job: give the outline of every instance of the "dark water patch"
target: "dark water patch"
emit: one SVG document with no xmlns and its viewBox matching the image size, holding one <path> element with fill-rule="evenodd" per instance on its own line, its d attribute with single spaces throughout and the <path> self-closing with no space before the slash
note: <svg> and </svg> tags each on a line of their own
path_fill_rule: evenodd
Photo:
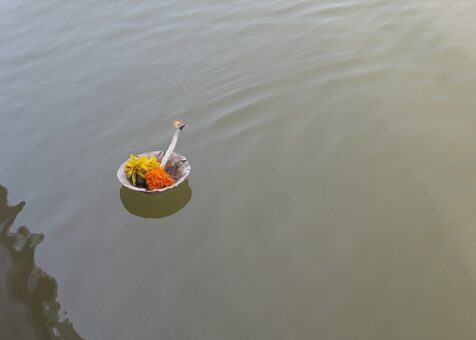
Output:
<svg viewBox="0 0 476 340">
<path fill-rule="evenodd" d="M 32 233 L 26 226 L 20 226 L 16 232 L 12 232 L 11 229 L 17 217 L 25 205 L 25 201 L 10 207 L 7 201 L 7 189 L 0 185 L 0 310 L 0 334 L 2 339 L 28 340 L 33 339 L 82 339 L 76 332 L 71 321 L 60 316 L 60 304 L 56 301 L 58 285 L 56 280 L 35 265 L 35 252 L 38 245 L 43 239 L 45 235 Z"/>
</svg>

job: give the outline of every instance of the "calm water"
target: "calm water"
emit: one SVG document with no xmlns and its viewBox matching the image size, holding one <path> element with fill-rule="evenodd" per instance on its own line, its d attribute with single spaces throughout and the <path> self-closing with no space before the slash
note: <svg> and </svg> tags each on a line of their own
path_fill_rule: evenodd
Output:
<svg viewBox="0 0 476 340">
<path fill-rule="evenodd" d="M 61 305 L 58 315 L 84 339 L 334 339 L 473 339 L 476 335 L 476 111 L 476 2 L 468 0 L 435 0 L 217 1 L 118 1 L 0 0 L 0 182 L 8 191 L 8 206 L 26 201 L 11 230 L 23 225 L 44 239 L 24 261 L 48 273 L 51 286 L 48 296 Z M 147 200 L 122 189 L 114 176 L 117 168 L 130 154 L 165 148 L 173 132 L 171 122 L 178 118 L 188 122 L 176 151 L 188 157 L 193 170 L 188 184 L 169 197 Z M 0 309 L 0 323 L 24 330 L 11 310 Z M 2 300 L 27 309 L 32 295 L 21 299 L 7 289 Z M 0 283 L 7 288 L 21 285 L 4 268 Z M 41 318 L 35 308 L 26 319 Z"/>
</svg>

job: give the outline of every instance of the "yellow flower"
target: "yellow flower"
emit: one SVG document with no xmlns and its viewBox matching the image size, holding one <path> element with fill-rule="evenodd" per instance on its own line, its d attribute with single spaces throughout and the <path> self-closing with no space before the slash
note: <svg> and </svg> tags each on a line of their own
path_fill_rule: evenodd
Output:
<svg viewBox="0 0 476 340">
<path fill-rule="evenodd" d="M 160 164 L 155 156 L 151 156 L 150 158 L 143 156 L 138 157 L 132 154 L 131 153 L 130 157 L 125 166 L 125 172 L 127 177 L 132 181 L 133 185 L 136 185 L 137 181 L 137 175 L 145 179 L 146 173 L 151 170 L 160 167 Z"/>
</svg>

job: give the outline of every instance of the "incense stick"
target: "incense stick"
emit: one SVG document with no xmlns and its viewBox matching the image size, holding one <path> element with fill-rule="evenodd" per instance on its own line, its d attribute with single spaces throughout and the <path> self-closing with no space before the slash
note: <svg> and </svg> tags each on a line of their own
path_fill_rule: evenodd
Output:
<svg viewBox="0 0 476 340">
<path fill-rule="evenodd" d="M 177 143 L 179 135 L 182 130 L 187 124 L 182 123 L 178 121 L 175 122 L 176 129 L 171 142 L 161 162 L 161 167 L 165 169 L 165 167 Z"/>
</svg>

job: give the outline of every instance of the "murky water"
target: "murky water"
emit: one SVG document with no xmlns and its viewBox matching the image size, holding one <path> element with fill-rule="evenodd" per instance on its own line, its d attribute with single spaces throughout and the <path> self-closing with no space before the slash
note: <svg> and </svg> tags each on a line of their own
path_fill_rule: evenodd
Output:
<svg viewBox="0 0 476 340">
<path fill-rule="evenodd" d="M 9 205 L 27 201 L 14 222 L 45 238 L 34 250 L 34 263 L 50 276 L 54 301 L 60 304 L 59 319 L 85 339 L 471 339 L 476 336 L 476 137 L 476 22 L 476 3 L 468 0 L 431 0 L 223 1 L 112 1 L 4 0 L 0 2 L 0 184 L 7 188 Z M 192 169 L 189 183 L 170 197 L 148 200 L 120 188 L 114 173 L 129 154 L 165 148 L 173 132 L 171 124 L 176 117 L 189 123 L 176 150 L 189 158 Z M 12 325 L 13 314 L 34 304 L 11 293 L 6 295 L 16 310 L 0 309 L 0 324 Z M 2 286 L 22 285 L 3 270 Z M 25 315 L 38 319 L 38 307 Z"/>
</svg>

